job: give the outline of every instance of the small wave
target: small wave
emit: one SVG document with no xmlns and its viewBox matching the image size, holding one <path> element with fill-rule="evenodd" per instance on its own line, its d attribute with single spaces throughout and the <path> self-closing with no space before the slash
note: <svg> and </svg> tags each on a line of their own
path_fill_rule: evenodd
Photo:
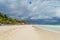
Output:
<svg viewBox="0 0 60 40">
<path fill-rule="evenodd" d="M 33 26 L 41 29 L 50 31 L 55 32 L 56 32 L 60 33 L 60 26 L 58 26 L 52 25 L 54 26 L 50 25 L 33 25 Z"/>
</svg>

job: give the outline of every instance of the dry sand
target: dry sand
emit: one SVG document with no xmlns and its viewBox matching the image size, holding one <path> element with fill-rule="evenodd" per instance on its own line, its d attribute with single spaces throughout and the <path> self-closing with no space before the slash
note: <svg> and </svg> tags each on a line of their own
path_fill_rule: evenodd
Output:
<svg viewBox="0 0 60 40">
<path fill-rule="evenodd" d="M 53 32 L 51 31 L 45 30 L 35 27 L 34 27 L 31 25 L 9 25 L 11 26 L 7 25 L 9 26 L 0 26 L 0 40 L 60 40 L 60 33 Z"/>
</svg>

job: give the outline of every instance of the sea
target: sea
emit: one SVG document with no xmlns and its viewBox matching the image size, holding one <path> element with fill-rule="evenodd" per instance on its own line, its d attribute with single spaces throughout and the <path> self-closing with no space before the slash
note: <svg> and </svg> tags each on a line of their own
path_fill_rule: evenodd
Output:
<svg viewBox="0 0 60 40">
<path fill-rule="evenodd" d="M 55 32 L 60 32 L 60 25 L 34 25 L 34 26 L 39 28 L 42 29 Z"/>
</svg>

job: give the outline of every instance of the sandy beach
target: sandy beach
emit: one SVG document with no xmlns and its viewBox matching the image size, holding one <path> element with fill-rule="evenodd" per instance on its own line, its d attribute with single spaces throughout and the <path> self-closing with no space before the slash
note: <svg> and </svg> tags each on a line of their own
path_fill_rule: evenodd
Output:
<svg viewBox="0 0 60 40">
<path fill-rule="evenodd" d="M 8 25 L 6 26 L 0 26 L 0 40 L 60 40 L 60 33 L 50 31 L 41 29 L 33 26 L 34 25 Z"/>
</svg>

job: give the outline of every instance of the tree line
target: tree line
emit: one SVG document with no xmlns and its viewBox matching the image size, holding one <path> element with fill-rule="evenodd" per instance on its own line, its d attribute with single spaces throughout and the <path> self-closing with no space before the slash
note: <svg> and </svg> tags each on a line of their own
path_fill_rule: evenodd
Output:
<svg viewBox="0 0 60 40">
<path fill-rule="evenodd" d="M 25 24 L 27 23 L 23 20 L 19 20 L 12 18 L 11 18 L 5 14 L 0 12 L 0 24 Z"/>
</svg>

